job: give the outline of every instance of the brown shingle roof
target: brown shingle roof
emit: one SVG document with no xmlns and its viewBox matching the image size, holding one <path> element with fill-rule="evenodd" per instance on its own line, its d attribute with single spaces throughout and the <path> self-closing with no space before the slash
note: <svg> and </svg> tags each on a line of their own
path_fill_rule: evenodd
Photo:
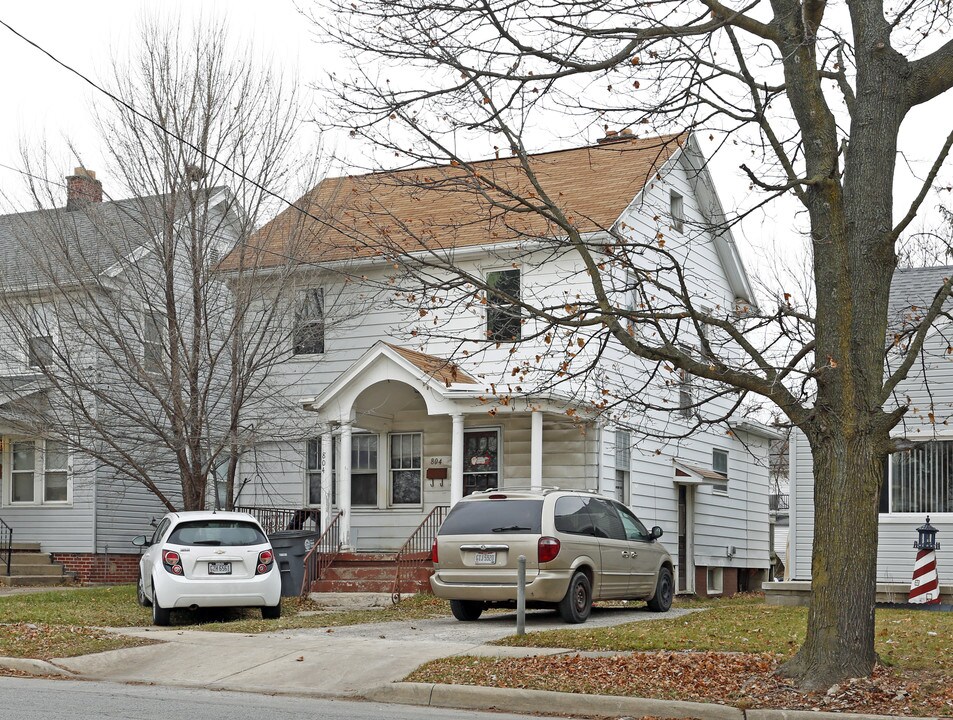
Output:
<svg viewBox="0 0 953 720">
<path fill-rule="evenodd" d="M 250 243 L 258 257 L 245 259 L 261 266 L 281 265 L 292 259 L 307 262 L 323 262 L 401 252 L 492 244 L 526 238 L 564 235 L 564 231 L 547 218 L 527 208 L 521 199 L 541 208 L 539 196 L 526 177 L 516 157 L 475 162 L 469 167 L 443 166 L 325 179 L 295 204 L 309 214 L 290 206 L 264 226 Z M 530 156 L 529 164 L 543 190 L 582 233 L 609 228 L 685 139 L 683 134 L 622 141 Z M 223 270 L 236 269 L 239 263 L 234 253 L 222 263 Z"/>
<path fill-rule="evenodd" d="M 417 351 L 412 350 L 389 343 L 385 344 L 430 376 L 448 385 L 453 383 L 472 384 L 478 384 L 476 379 L 459 369 L 459 367 L 448 360 Z"/>
</svg>

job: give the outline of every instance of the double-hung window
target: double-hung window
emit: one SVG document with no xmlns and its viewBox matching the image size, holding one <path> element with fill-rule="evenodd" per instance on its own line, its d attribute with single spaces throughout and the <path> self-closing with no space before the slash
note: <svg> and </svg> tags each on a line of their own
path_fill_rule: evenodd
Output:
<svg viewBox="0 0 953 720">
<path fill-rule="evenodd" d="M 31 504 L 35 505 L 65 503 L 70 500 L 69 448 L 65 442 L 50 440 L 17 439 L 10 443 L 9 459 L 10 467 L 9 501 L 13 504 Z"/>
<path fill-rule="evenodd" d="M 521 339 L 521 311 L 519 306 L 521 278 L 519 269 L 504 270 L 488 272 L 486 278 L 488 288 L 486 314 L 486 335 L 489 340 L 501 342 L 513 342 Z"/>
<path fill-rule="evenodd" d="M 681 416 L 685 418 L 690 418 L 695 415 L 695 391 L 692 374 L 684 369 L 678 369 L 678 411 Z M 680 343 L 679 347 L 682 352 L 688 355 L 693 355 L 693 348 L 689 345 Z"/>
<path fill-rule="evenodd" d="M 953 441 L 947 440 L 924 443 L 914 448 L 890 455 L 886 476 L 886 491 L 882 497 L 881 512 L 926 514 L 953 513 Z"/>
<path fill-rule="evenodd" d="M 352 444 L 351 453 L 351 501 L 353 505 L 372 506 L 377 506 L 378 494 L 378 448 L 379 436 L 374 434 L 354 434 L 351 439 Z"/>
<path fill-rule="evenodd" d="M 309 288 L 299 293 L 295 316 L 293 332 L 293 355 L 302 355 L 321 354 L 325 352 L 325 317 L 323 288 Z"/>
<path fill-rule="evenodd" d="M 306 456 L 306 469 L 308 504 L 314 506 L 319 506 L 323 504 L 321 454 L 321 439 L 311 439 L 307 441 Z M 331 505 L 335 504 L 337 499 L 336 476 L 336 452 L 331 452 Z"/>
<path fill-rule="evenodd" d="M 52 317 L 53 313 L 51 306 L 41 305 L 35 305 L 30 307 L 27 319 L 26 336 L 26 347 L 27 363 L 30 368 L 39 368 L 46 367 L 53 360 L 55 347 L 53 327 L 55 323 Z"/>
<path fill-rule="evenodd" d="M 713 488 L 714 491 L 723 494 L 727 494 L 728 488 L 729 471 L 728 466 L 729 455 L 728 451 L 720 449 L 712 449 L 712 470 L 720 475 L 724 478 L 723 482 L 716 483 Z"/>
<path fill-rule="evenodd" d="M 419 505 L 422 501 L 422 433 L 395 433 L 390 436 L 390 444 L 391 448 L 390 459 L 391 505 Z"/>
</svg>

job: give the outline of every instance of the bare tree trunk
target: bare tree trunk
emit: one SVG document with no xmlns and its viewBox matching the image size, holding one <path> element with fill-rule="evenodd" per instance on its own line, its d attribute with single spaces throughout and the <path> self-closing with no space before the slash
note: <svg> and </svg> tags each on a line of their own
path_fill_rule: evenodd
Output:
<svg viewBox="0 0 953 720">
<path fill-rule="evenodd" d="M 864 677 L 870 674 L 877 659 L 873 646 L 879 499 L 887 438 L 861 431 L 849 436 L 836 432 L 810 436 L 815 480 L 814 537 L 812 561 L 813 590 L 806 641 L 795 657 L 782 667 L 781 673 L 799 679 L 802 687 L 821 690 L 849 677 Z"/>
</svg>

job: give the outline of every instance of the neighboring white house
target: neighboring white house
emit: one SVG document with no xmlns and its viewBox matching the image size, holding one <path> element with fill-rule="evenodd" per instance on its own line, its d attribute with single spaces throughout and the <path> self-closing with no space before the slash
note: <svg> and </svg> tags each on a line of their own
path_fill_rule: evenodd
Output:
<svg viewBox="0 0 953 720">
<path fill-rule="evenodd" d="M 389 276 L 400 273 L 385 249 L 395 243 L 407 251 L 451 253 L 457 266 L 537 302 L 563 302 L 585 288 L 585 270 L 577 256 L 533 239 L 553 237 L 555 231 L 535 215 L 503 214 L 480 194 L 434 190 L 455 168 L 434 167 L 394 173 L 327 179 L 264 227 L 258 235 L 259 263 L 287 263 L 288 236 L 304 234 L 308 250 L 294 258 L 301 264 L 292 358 L 280 367 L 277 384 L 300 406 L 298 434 L 262 438 L 242 459 L 239 507 L 307 507 L 327 518 L 340 510 L 344 544 L 360 551 L 396 550 L 435 508 L 451 505 L 474 489 L 553 486 L 594 489 L 628 503 L 647 526 L 660 525 L 676 564 L 679 591 L 715 594 L 760 586 L 769 566 L 768 450 L 774 431 L 743 419 L 678 440 L 650 442 L 602 422 L 576 394 L 572 380 L 536 393 L 521 388 L 511 368 L 546 355 L 546 340 L 507 342 L 523 320 L 507 306 L 454 304 L 450 288 L 446 312 L 424 311 L 410 294 L 386 291 Z M 540 180 L 593 242 L 610 241 L 612 229 L 633 228 L 654 238 L 663 214 L 669 245 L 683 263 L 687 280 L 705 302 L 730 311 L 756 302 L 730 230 L 682 235 L 682 226 L 710 226 L 720 213 L 714 184 L 692 137 L 673 138 L 634 139 L 536 155 L 530 159 Z M 647 380 L 652 366 L 610 346 L 599 368 L 633 384 Z M 671 401 L 672 412 L 645 419 L 656 427 L 686 427 L 676 407 L 685 386 L 660 382 L 645 389 Z M 476 162 L 477 171 L 504 179 L 514 160 Z M 485 346 L 487 336 L 500 341 L 471 355 L 462 351 L 468 337 Z M 421 323 L 430 323 L 427 333 L 414 330 Z"/>
<path fill-rule="evenodd" d="M 941 587 L 953 584 L 953 412 L 953 363 L 949 318 L 941 317 L 927 338 L 920 360 L 914 363 L 908 376 L 893 393 L 894 406 L 908 405 L 910 410 L 892 434 L 922 444 L 891 456 L 884 471 L 884 483 L 881 495 L 877 568 L 877 583 L 893 585 L 892 592 L 899 592 L 911 582 L 917 550 L 912 546 L 918 537 L 917 529 L 928 519 L 939 531 L 936 537 L 941 546 L 936 555 Z M 794 430 L 791 436 L 790 457 L 790 517 L 788 571 L 792 581 L 810 581 L 813 538 L 814 483 L 811 452 L 804 434 Z M 892 335 L 896 332 L 903 346 L 903 333 L 916 325 L 944 282 L 953 272 L 953 266 L 897 269 L 892 280 L 888 320 Z M 896 365 L 900 354 L 894 349 L 888 355 L 888 364 Z"/>
<path fill-rule="evenodd" d="M 155 495 L 105 462 L 96 462 L 59 433 L 52 440 L 49 428 L 55 412 L 59 426 L 76 410 L 61 401 L 65 392 L 88 393 L 96 386 L 115 396 L 137 392 L 136 378 L 158 377 L 169 339 L 140 286 L 143 278 L 162 277 L 151 269 L 155 259 L 148 250 L 156 230 L 181 219 L 168 216 L 171 203 L 161 196 L 103 202 L 102 185 L 92 172 L 79 168 L 67 180 L 67 206 L 0 216 L 0 444 L 0 521 L 13 530 L 13 542 L 35 543 L 83 581 L 136 579 L 138 551 L 130 542 L 133 537 L 149 531 L 149 522 L 168 511 Z M 158 447 L 134 450 L 155 470 L 156 485 L 177 505 L 182 490 L 171 458 Z M 74 437 L 87 433 L 93 423 L 121 422 L 106 408 L 86 399 L 87 424 L 77 424 Z M 227 191 L 216 187 L 201 204 L 221 219 L 233 203 Z M 55 369 L 68 362 L 81 373 L 85 386 L 56 387 Z M 109 332 L 99 337 L 91 329 L 108 318 L 128 340 L 121 348 L 108 343 Z M 233 245 L 226 222 L 215 222 L 222 236 L 216 240 L 220 256 Z M 130 448 L 139 441 L 134 427 L 127 438 Z M 124 461 L 118 452 L 113 466 Z M 117 361 L 126 367 L 117 373 Z"/>
</svg>

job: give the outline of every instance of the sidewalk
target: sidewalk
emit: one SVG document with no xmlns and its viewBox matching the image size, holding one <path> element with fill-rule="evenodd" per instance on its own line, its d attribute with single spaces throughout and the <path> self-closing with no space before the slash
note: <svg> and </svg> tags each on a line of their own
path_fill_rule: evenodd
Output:
<svg viewBox="0 0 953 720">
<path fill-rule="evenodd" d="M 513 633 L 511 616 L 487 617 L 476 623 L 459 623 L 451 618 L 373 624 L 250 635 L 189 630 L 128 628 L 116 632 L 163 641 L 159 644 L 55 660 L 51 664 L 34 661 L 0 659 L 0 665 L 40 674 L 63 674 L 76 678 L 315 697 L 363 699 L 384 702 L 479 710 L 502 709 L 512 712 L 591 715 L 614 717 L 700 718 L 707 720 L 820 720 L 876 717 L 805 711 L 745 711 L 722 705 L 610 696 L 399 682 L 416 667 L 431 660 L 458 655 L 509 656 L 557 655 L 572 650 L 491 646 L 486 642 Z M 592 619 L 600 625 L 652 619 L 657 615 L 636 610 L 603 614 Z M 551 614 L 530 616 L 530 630 L 563 624 Z"/>
</svg>

